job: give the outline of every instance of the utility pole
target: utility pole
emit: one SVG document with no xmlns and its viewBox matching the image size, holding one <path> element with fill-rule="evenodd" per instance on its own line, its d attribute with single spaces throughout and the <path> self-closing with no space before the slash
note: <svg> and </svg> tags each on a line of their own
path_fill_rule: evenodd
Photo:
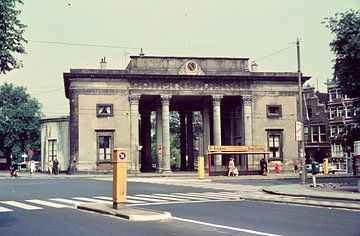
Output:
<svg viewBox="0 0 360 236">
<path fill-rule="evenodd" d="M 299 100 L 298 98 L 299 104 L 299 113 L 298 120 L 301 124 L 301 138 L 302 139 L 298 140 L 299 155 L 301 165 L 300 168 L 301 175 L 300 176 L 301 180 L 301 184 L 304 185 L 306 184 L 307 176 L 307 174 L 305 168 L 305 158 L 304 151 L 305 153 L 304 142 L 303 121 L 303 102 L 302 81 L 302 76 L 300 64 L 300 42 L 298 38 L 296 42 L 297 47 L 297 51 L 298 79 L 298 84 Z"/>
</svg>

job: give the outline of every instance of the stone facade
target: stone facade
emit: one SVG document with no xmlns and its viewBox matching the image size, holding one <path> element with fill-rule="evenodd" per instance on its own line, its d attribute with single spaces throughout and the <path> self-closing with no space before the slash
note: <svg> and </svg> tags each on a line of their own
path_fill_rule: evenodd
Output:
<svg viewBox="0 0 360 236">
<path fill-rule="evenodd" d="M 68 170 L 69 164 L 69 155 L 70 157 L 69 148 L 69 119 L 68 115 L 63 117 L 47 117 L 41 119 L 41 153 L 42 171 L 48 171 L 48 162 L 51 158 L 53 160 L 58 159 L 59 163 L 59 170 L 64 172 Z"/>
<path fill-rule="evenodd" d="M 248 71 L 248 58 L 220 58 L 174 57 L 132 56 L 129 64 L 125 70 L 87 69 L 72 69 L 64 75 L 65 93 L 70 102 L 70 159 L 71 169 L 83 171 L 95 171 L 109 168 L 111 164 L 111 151 L 115 146 L 129 149 L 130 158 L 129 171 L 134 172 L 152 170 L 151 163 L 154 158 L 151 154 L 150 112 L 156 112 L 156 134 L 157 160 L 156 167 L 159 172 L 171 172 L 170 163 L 170 143 L 169 114 L 173 111 L 179 112 L 181 125 L 181 157 L 182 169 L 194 169 L 192 123 L 187 121 L 191 120 L 194 111 L 200 111 L 202 115 L 202 142 L 199 155 L 207 157 L 207 145 L 265 145 L 272 153 L 268 160 L 279 161 L 286 166 L 298 158 L 298 144 L 295 140 L 295 122 L 298 116 L 298 104 L 297 100 L 298 90 L 297 73 L 253 72 Z M 213 164 L 217 170 L 226 168 L 228 159 L 217 155 Z M 249 161 L 255 171 L 258 167 L 258 157 L 252 157 Z M 236 157 L 236 163 L 241 170 L 244 164 L 243 157 Z M 302 77 L 304 82 L 310 77 Z"/>
</svg>

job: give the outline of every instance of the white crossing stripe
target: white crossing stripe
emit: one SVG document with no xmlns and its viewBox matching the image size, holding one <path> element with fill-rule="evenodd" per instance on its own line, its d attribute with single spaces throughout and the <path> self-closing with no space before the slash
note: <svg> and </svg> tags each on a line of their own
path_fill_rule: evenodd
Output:
<svg viewBox="0 0 360 236">
<path fill-rule="evenodd" d="M 0 206 L 0 212 L 9 212 L 13 211 L 13 210 L 3 207 Z"/>
<path fill-rule="evenodd" d="M 149 194 L 150 197 L 138 197 L 137 195 L 135 196 L 127 196 L 127 198 L 131 199 L 140 200 L 154 202 L 166 202 L 166 200 L 155 199 L 151 198 L 151 194 L 150 196 Z"/>
<path fill-rule="evenodd" d="M 37 204 L 46 206 L 56 208 L 66 208 L 71 207 L 66 205 L 51 202 L 40 200 L 34 199 L 30 199 L 32 200 L 24 200 L 28 202 Z"/>
<path fill-rule="evenodd" d="M 196 197 L 198 201 L 199 200 L 206 199 L 211 199 L 220 200 L 229 199 L 225 197 L 220 197 L 208 195 L 205 195 L 201 193 L 176 193 L 176 195 L 185 196 L 189 196 Z"/>
<path fill-rule="evenodd" d="M 113 202 L 110 201 L 103 200 L 90 198 L 85 197 L 73 197 L 72 199 L 83 201 L 88 202 L 99 203 L 103 203 L 108 204 Z"/>
<path fill-rule="evenodd" d="M 187 200 L 199 200 L 199 198 L 197 197 L 183 196 L 175 194 L 177 193 L 174 193 L 170 194 L 170 196 L 175 197 L 178 199 Z M 154 195 L 165 196 L 169 196 L 169 194 L 156 194 Z"/>
<path fill-rule="evenodd" d="M 144 201 L 131 200 L 127 198 L 129 197 L 127 195 L 126 199 L 126 203 L 144 203 Z M 99 196 L 95 196 L 97 197 L 93 197 L 99 199 L 112 201 L 113 199 L 111 197 Z"/>
<path fill-rule="evenodd" d="M 74 205 L 79 205 L 85 203 L 83 202 L 74 200 L 59 198 L 52 198 L 48 200 L 55 201 L 56 201 L 69 204 Z"/>
<path fill-rule="evenodd" d="M 27 210 L 37 210 L 42 209 L 44 208 L 39 207 L 26 204 L 14 201 L 2 201 L 1 203 L 16 207 L 21 208 Z"/>
<path fill-rule="evenodd" d="M 136 196 L 146 197 L 150 197 L 149 196 L 153 198 L 166 200 L 171 201 L 184 201 L 184 199 L 180 199 L 175 196 L 172 196 L 168 194 L 158 195 L 160 194 L 146 195 L 143 194 L 139 195 Z"/>
</svg>

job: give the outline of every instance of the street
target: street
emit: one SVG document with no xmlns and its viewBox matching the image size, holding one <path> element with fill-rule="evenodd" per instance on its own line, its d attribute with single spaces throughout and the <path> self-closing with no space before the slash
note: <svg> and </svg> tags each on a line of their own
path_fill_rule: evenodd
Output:
<svg viewBox="0 0 360 236">
<path fill-rule="evenodd" d="M 136 222 L 128 221 L 123 219 L 74 209 L 74 205 L 86 202 L 100 202 L 107 203 L 111 202 L 112 190 L 111 178 L 74 178 L 48 177 L 41 178 L 25 178 L 16 179 L 4 178 L 0 180 L 0 230 L 2 235 L 97 235 L 101 234 L 110 235 L 259 235 L 357 235 L 360 230 L 360 211 L 346 210 L 279 203 L 274 203 L 270 201 L 252 201 L 241 198 L 235 190 L 240 187 L 247 195 L 256 195 L 260 198 L 267 196 L 258 191 L 259 187 L 273 184 L 273 181 L 259 180 L 255 181 L 237 180 L 226 181 L 226 179 L 202 182 L 195 180 L 152 178 L 128 178 L 128 206 L 150 209 L 169 212 L 174 216 L 170 220 L 162 221 Z M 278 183 L 291 182 L 295 180 L 279 180 Z"/>
</svg>

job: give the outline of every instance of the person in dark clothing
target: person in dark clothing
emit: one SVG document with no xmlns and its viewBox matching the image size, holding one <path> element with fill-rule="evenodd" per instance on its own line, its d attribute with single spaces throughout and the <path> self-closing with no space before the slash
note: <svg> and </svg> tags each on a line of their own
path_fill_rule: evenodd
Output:
<svg viewBox="0 0 360 236">
<path fill-rule="evenodd" d="M 55 175 L 58 175 L 59 173 L 59 162 L 56 158 L 53 163 L 53 165 L 54 171 L 53 171 Z"/>
<path fill-rule="evenodd" d="M 260 161 L 260 169 L 261 175 L 262 175 L 266 176 L 267 174 L 267 160 L 266 162 L 265 158 L 262 158 Z"/>
<path fill-rule="evenodd" d="M 10 167 L 10 173 L 11 177 L 13 177 L 17 178 L 18 176 L 18 171 L 17 173 L 18 167 L 18 165 L 15 161 Z"/>
</svg>

